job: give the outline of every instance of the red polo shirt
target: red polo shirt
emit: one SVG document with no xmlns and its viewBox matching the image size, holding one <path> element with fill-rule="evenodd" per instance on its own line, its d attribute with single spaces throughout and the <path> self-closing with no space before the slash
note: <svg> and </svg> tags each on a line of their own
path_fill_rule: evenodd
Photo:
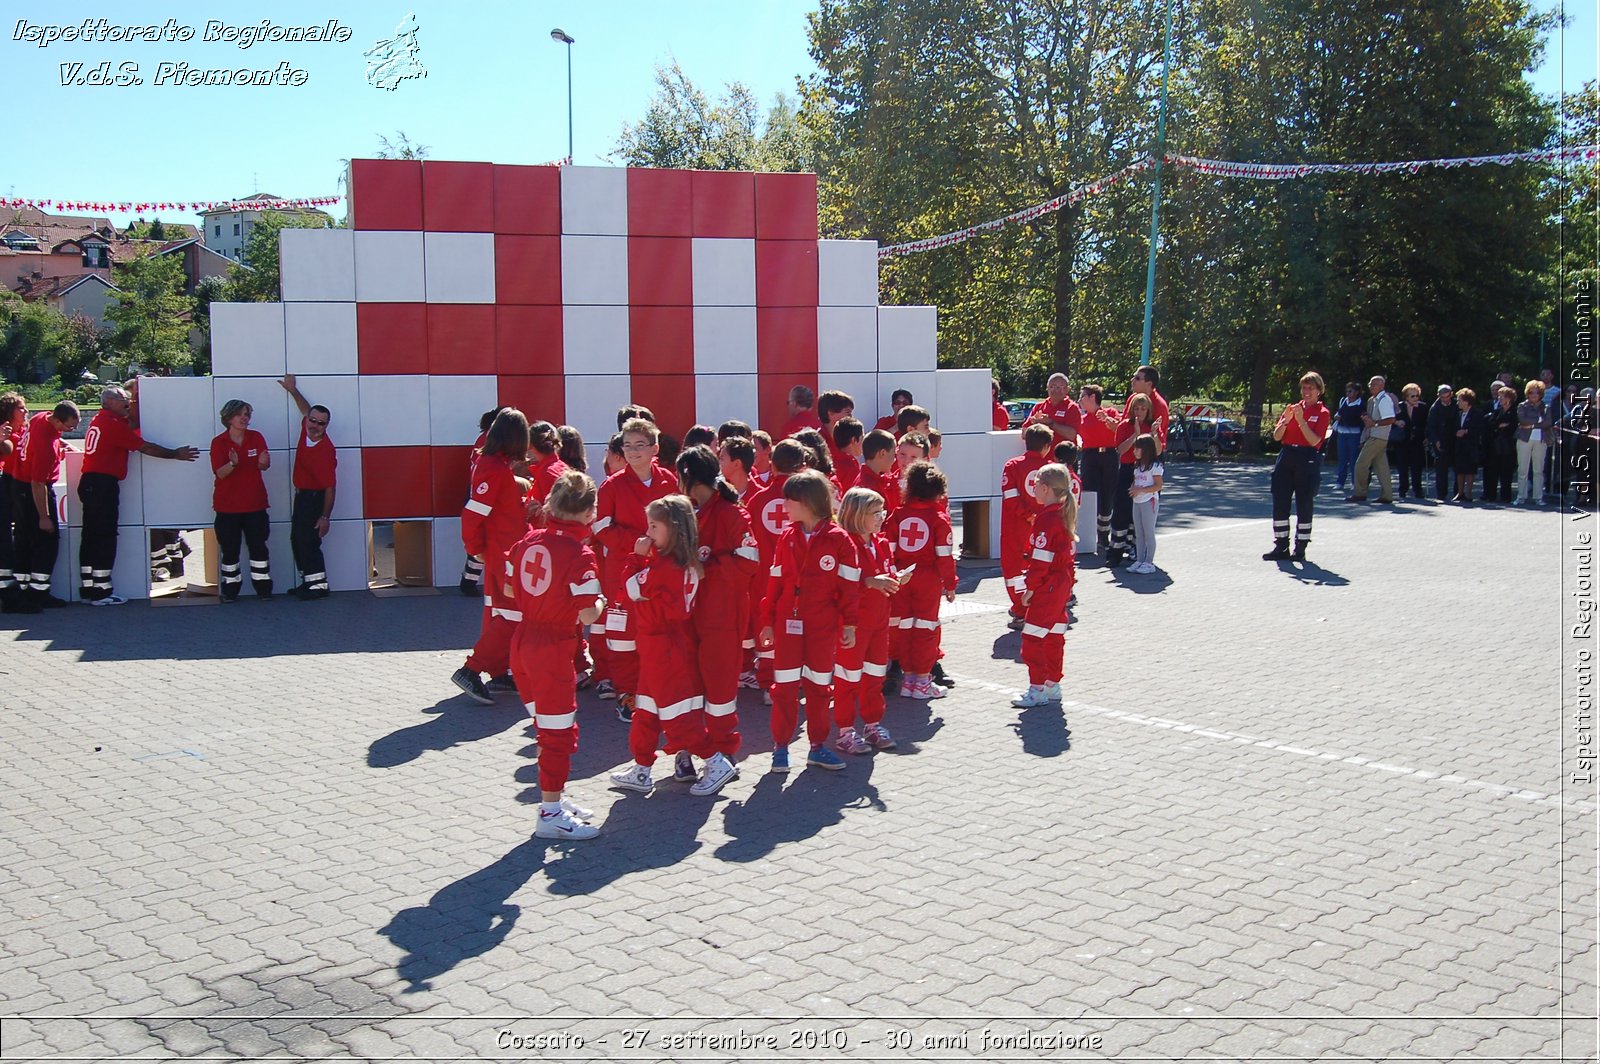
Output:
<svg viewBox="0 0 1600 1064">
<path fill-rule="evenodd" d="M 297 490 L 322 491 L 335 486 L 337 461 L 335 445 L 325 431 L 321 440 L 314 444 L 308 439 L 304 418 L 294 460 L 293 485 Z"/>
<path fill-rule="evenodd" d="M 82 471 L 86 474 L 107 474 L 120 481 L 127 477 L 130 453 L 139 450 L 144 444 L 141 434 L 131 426 L 127 420 L 103 408 L 92 419 L 85 437 L 85 454 Z"/>
</svg>

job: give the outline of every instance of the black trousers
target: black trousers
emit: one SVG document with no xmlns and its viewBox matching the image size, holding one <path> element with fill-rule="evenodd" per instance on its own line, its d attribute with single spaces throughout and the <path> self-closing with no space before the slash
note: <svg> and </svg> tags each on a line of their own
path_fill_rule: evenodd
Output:
<svg viewBox="0 0 1600 1064">
<path fill-rule="evenodd" d="M 1496 500 L 1508 503 L 1512 501 L 1516 478 L 1515 474 L 1516 456 L 1514 452 L 1509 454 L 1490 454 L 1487 459 L 1487 475 L 1483 485 L 1482 497 L 1484 501 Z"/>
<path fill-rule="evenodd" d="M 15 479 L 13 483 L 14 551 L 14 568 L 19 585 L 36 597 L 49 595 L 51 578 L 59 550 L 60 537 L 54 486 L 46 486 L 49 528 L 40 528 L 41 515 L 34 499 L 32 484 Z"/>
<path fill-rule="evenodd" d="M 1446 500 L 1452 496 L 1453 463 L 1453 455 L 1447 450 L 1440 449 L 1435 451 L 1434 468 L 1437 497 L 1441 500 Z"/>
<path fill-rule="evenodd" d="M 1321 455 L 1316 448 L 1301 446 L 1284 446 L 1280 451 L 1270 479 L 1273 516 L 1273 536 L 1276 543 L 1287 547 L 1290 536 L 1290 513 L 1292 504 L 1295 512 L 1295 544 L 1299 549 L 1311 540 L 1315 496 L 1319 488 L 1322 466 Z"/>
<path fill-rule="evenodd" d="M 1399 461 L 1397 465 L 1399 494 L 1403 497 L 1412 496 L 1424 498 L 1423 475 L 1427 460 L 1425 442 L 1419 441 L 1413 444 L 1404 444 L 1398 449 Z"/>
<path fill-rule="evenodd" d="M 11 602 L 16 600 L 23 588 L 15 571 L 15 555 L 13 521 L 13 478 L 7 474 L 0 474 L 0 600 Z"/>
<path fill-rule="evenodd" d="M 112 593 L 112 575 L 117 547 L 120 483 L 115 477 L 104 473 L 84 473 L 80 479 L 78 493 L 83 510 L 80 551 L 80 596 L 85 602 L 108 598 Z"/>
<path fill-rule="evenodd" d="M 241 537 L 249 550 L 252 587 L 258 596 L 270 596 L 272 589 L 268 554 L 269 518 L 266 510 L 246 513 L 217 513 L 214 525 L 219 547 L 219 570 L 220 596 L 223 601 L 233 601 L 240 593 L 243 578 L 240 563 Z"/>
<path fill-rule="evenodd" d="M 1080 456 L 1081 487 L 1084 492 L 1096 492 L 1097 540 L 1102 544 L 1109 542 L 1112 520 L 1114 500 L 1118 478 L 1119 459 L 1114 448 L 1090 448 L 1083 451 Z M 1131 505 L 1129 517 L 1131 523 Z"/>
<path fill-rule="evenodd" d="M 1133 483 L 1135 464 L 1119 462 L 1115 486 L 1112 491 L 1113 506 L 1109 547 L 1111 551 L 1127 554 L 1134 550 L 1135 544 L 1133 525 L 1133 501 L 1129 493 Z"/>
<path fill-rule="evenodd" d="M 328 590 L 328 582 L 321 542 L 316 526 L 323 513 L 326 492 L 319 490 L 297 490 L 294 497 L 291 521 L 291 542 L 295 563 L 301 574 L 303 585 L 310 590 Z"/>
</svg>

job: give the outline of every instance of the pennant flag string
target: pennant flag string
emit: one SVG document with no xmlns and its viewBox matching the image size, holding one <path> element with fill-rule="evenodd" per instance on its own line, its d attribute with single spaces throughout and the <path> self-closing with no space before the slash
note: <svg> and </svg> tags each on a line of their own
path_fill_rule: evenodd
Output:
<svg viewBox="0 0 1600 1064">
<path fill-rule="evenodd" d="M 284 199 L 263 199 L 199 201 L 166 200 L 126 201 L 73 200 L 61 198 L 0 197 L 0 207 L 13 209 L 30 208 L 48 211 L 85 211 L 99 213 L 140 213 L 160 211 L 188 212 L 285 210 L 318 208 L 340 203 L 341 195 Z"/>
<path fill-rule="evenodd" d="M 1386 162 L 1297 164 L 1244 163 L 1173 154 L 1163 156 L 1164 164 L 1213 176 L 1275 181 L 1328 173 L 1381 174 L 1396 172 L 1415 173 L 1427 168 L 1446 169 L 1531 162 L 1556 163 L 1592 163 L 1600 161 L 1600 145 L 1583 145 L 1561 148 L 1480 156 Z M 1009 225 L 1029 222 L 1119 184 L 1154 165 L 1153 157 L 1146 157 L 1108 176 L 1041 203 L 983 223 L 928 238 L 879 248 L 878 258 L 887 259 L 952 246 Z"/>
</svg>

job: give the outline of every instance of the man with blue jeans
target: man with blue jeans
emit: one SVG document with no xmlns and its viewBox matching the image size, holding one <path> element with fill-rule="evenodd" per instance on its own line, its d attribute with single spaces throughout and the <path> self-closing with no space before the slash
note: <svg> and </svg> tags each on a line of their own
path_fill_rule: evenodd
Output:
<svg viewBox="0 0 1600 1064">
<path fill-rule="evenodd" d="M 1352 381 L 1347 386 L 1346 395 L 1338 404 L 1334 414 L 1334 432 L 1338 461 L 1337 488 L 1343 493 L 1360 452 L 1365 404 L 1361 396 L 1360 385 Z"/>
<path fill-rule="evenodd" d="M 1388 505 L 1394 502 L 1390 467 L 1387 457 L 1388 440 L 1397 412 L 1393 397 L 1386 391 L 1386 379 L 1381 376 L 1373 376 L 1368 385 L 1370 397 L 1361 420 L 1369 435 L 1361 448 L 1355 465 L 1355 491 L 1346 501 L 1365 502 L 1374 463 L 1380 480 L 1380 501 Z"/>
</svg>

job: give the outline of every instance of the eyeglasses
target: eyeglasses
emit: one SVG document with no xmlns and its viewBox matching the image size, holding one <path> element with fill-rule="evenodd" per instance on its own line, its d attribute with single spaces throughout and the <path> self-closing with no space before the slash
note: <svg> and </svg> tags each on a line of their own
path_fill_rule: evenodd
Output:
<svg viewBox="0 0 1600 1064">
<path fill-rule="evenodd" d="M 326 427 L 330 423 L 326 420 L 320 420 L 307 418 L 308 422 L 311 425 L 322 427 Z"/>
</svg>

